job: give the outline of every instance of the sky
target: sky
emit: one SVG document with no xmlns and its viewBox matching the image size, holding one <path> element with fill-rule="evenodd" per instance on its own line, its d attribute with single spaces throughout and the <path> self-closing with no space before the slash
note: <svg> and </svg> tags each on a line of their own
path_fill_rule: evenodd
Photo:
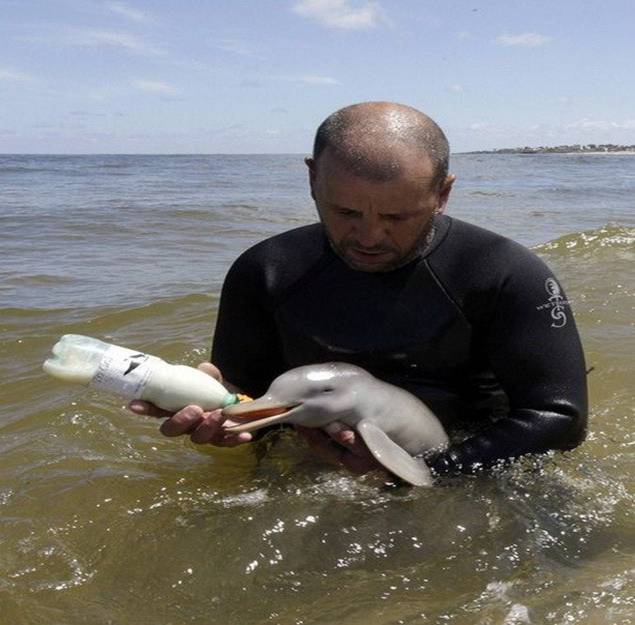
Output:
<svg viewBox="0 0 635 625">
<path fill-rule="evenodd" d="M 179 0 L 0 0 L 0 153 L 310 153 L 315 128 L 329 113 L 352 103 L 373 100 L 395 101 L 416 107 L 434 118 L 448 135 L 453 152 L 524 146 L 600 143 L 635 144 L 635 0 Z"/>
</svg>

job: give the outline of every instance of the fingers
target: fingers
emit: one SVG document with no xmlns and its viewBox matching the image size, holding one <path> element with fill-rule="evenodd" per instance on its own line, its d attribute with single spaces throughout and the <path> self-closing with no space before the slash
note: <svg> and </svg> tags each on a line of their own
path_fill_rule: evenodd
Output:
<svg viewBox="0 0 635 625">
<path fill-rule="evenodd" d="M 217 410 L 212 412 L 202 413 L 202 417 L 193 429 L 189 432 L 192 442 L 199 444 L 213 444 L 219 446 L 232 447 L 252 440 L 252 434 L 248 432 L 234 433 L 227 433 L 223 427 L 226 419 L 222 414 L 222 410 Z"/>
<path fill-rule="evenodd" d="M 220 370 L 213 364 L 209 362 L 202 362 L 196 367 L 200 370 L 214 378 L 220 382 L 222 382 L 223 378 Z"/>
<path fill-rule="evenodd" d="M 174 413 L 158 408 L 152 403 L 141 400 L 132 400 L 128 405 L 129 409 L 136 414 L 162 418 L 171 416 Z"/>
<path fill-rule="evenodd" d="M 224 433 L 223 429 L 216 439 L 207 441 L 207 443 L 222 447 L 234 447 L 246 443 L 251 442 L 253 438 L 252 434 L 248 432 L 244 432 L 235 434 Z"/>
<path fill-rule="evenodd" d="M 161 424 L 160 429 L 161 433 L 170 437 L 193 433 L 195 430 L 204 419 L 204 412 L 201 407 L 194 405 L 189 405 L 172 415 Z"/>
<path fill-rule="evenodd" d="M 296 426 L 296 430 L 305 438 L 314 453 L 322 459 L 331 464 L 344 467 L 355 474 L 363 474 L 375 469 L 380 466 L 361 439 L 349 426 L 338 422 L 334 422 L 327 425 L 324 429 Z"/>
<path fill-rule="evenodd" d="M 331 437 L 319 428 L 309 428 L 295 425 L 295 429 L 307 442 L 313 453 L 327 463 L 342 467 L 342 456 L 347 452 L 344 448 L 336 443 Z"/>
<path fill-rule="evenodd" d="M 251 441 L 253 437 L 250 432 L 232 433 L 226 432 L 224 428 L 225 419 L 220 409 L 206 413 L 201 407 L 194 405 L 187 406 L 176 413 L 172 413 L 158 408 L 151 403 L 139 400 L 133 400 L 129 405 L 129 409 L 137 414 L 167 419 L 160 425 L 160 430 L 163 435 L 170 437 L 175 437 L 188 434 L 193 443 L 200 444 L 213 444 L 218 446 L 231 447 Z"/>
<path fill-rule="evenodd" d="M 350 427 L 343 423 L 337 421 L 333 421 L 325 426 L 323 429 L 331 438 L 339 443 L 348 447 L 355 445 L 356 440 L 355 433 Z"/>
<path fill-rule="evenodd" d="M 244 394 L 242 390 L 233 384 L 229 381 L 224 379 L 222 374 L 219 368 L 212 363 L 208 362 L 203 362 L 198 365 L 197 368 L 208 375 L 209 375 L 224 385 L 227 390 L 232 393 L 242 393 Z"/>
<path fill-rule="evenodd" d="M 226 419 L 220 409 L 206 413 L 198 406 L 190 405 L 170 417 L 162 424 L 160 429 L 163 434 L 171 437 L 189 434 L 192 441 L 197 444 L 211 444 L 219 446 L 232 447 L 252 440 L 252 434 L 247 432 L 237 433 L 227 433 L 223 427 Z"/>
<path fill-rule="evenodd" d="M 356 432 L 347 425 L 340 422 L 335 421 L 324 427 L 324 431 L 335 441 L 344 447 L 354 455 L 358 457 L 368 459 L 373 458 L 363 440 L 357 436 Z"/>
</svg>

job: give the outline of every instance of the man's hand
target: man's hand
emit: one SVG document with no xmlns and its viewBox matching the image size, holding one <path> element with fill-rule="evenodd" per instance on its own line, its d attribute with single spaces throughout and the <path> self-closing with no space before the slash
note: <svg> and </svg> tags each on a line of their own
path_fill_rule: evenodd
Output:
<svg viewBox="0 0 635 625">
<path fill-rule="evenodd" d="M 148 402 L 140 400 L 132 400 L 128 406 L 131 411 L 137 414 L 167 419 L 160 425 L 160 431 L 166 436 L 173 437 L 188 434 L 193 443 L 202 444 L 208 443 L 219 446 L 232 447 L 252 440 L 252 436 L 249 432 L 229 433 L 225 431 L 224 425 L 234 425 L 223 416 L 221 409 L 206 412 L 201 407 L 194 405 L 189 405 L 175 413 L 163 410 Z M 222 376 L 217 367 L 210 363 L 201 363 L 197 368 L 222 382 Z"/>
<path fill-rule="evenodd" d="M 298 425 L 294 426 L 297 431 L 308 443 L 313 452 L 325 461 L 338 466 L 343 466 L 352 472 L 358 474 L 363 474 L 378 468 L 382 468 L 372 455 L 357 433 L 344 424 L 334 421 L 323 429 L 317 428 L 309 428 Z"/>
</svg>

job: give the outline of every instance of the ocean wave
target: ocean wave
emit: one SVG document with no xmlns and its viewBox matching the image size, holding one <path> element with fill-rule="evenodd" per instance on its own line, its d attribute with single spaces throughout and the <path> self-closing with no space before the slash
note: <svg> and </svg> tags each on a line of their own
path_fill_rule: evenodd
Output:
<svg viewBox="0 0 635 625">
<path fill-rule="evenodd" d="M 477 190 L 468 192 L 468 195 L 473 196 L 498 197 L 514 197 L 515 194 L 511 192 L 493 191 L 483 191 Z"/>
<path fill-rule="evenodd" d="M 11 318 L 33 321 L 55 318 L 67 318 L 71 321 L 88 318 L 93 322 L 105 322 L 117 320 L 122 316 L 127 317 L 142 317 L 147 318 L 175 312 L 185 307 L 195 307 L 202 304 L 210 306 L 218 303 L 218 296 L 210 294 L 194 293 L 186 295 L 162 298 L 146 303 L 134 304 L 127 306 L 102 306 L 83 308 L 50 307 L 46 308 L 22 307 L 8 307 L 0 308 L 0 320 L 6 321 Z"/>
<path fill-rule="evenodd" d="M 31 286 L 52 286 L 64 284 L 70 284 L 75 283 L 78 279 L 60 275 L 46 274 L 38 274 L 24 275 L 21 274 L 9 277 L 5 280 L 5 284 L 15 284 Z"/>
<path fill-rule="evenodd" d="M 607 224 L 601 228 L 592 230 L 568 234 L 534 248 L 538 252 L 563 252 L 572 253 L 579 252 L 588 253 L 609 248 L 616 251 L 634 252 L 633 246 L 635 242 L 635 227 L 631 227 L 614 224 Z"/>
<path fill-rule="evenodd" d="M 10 174 L 33 173 L 43 173 L 41 172 L 49 173 L 58 171 L 57 169 L 53 168 L 32 167 L 24 166 L 0 166 L 0 174 Z"/>
</svg>

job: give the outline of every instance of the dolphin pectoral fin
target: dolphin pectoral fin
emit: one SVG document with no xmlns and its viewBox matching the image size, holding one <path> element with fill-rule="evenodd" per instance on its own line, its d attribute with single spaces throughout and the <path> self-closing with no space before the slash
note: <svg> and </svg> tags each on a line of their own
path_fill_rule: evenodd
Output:
<svg viewBox="0 0 635 625">
<path fill-rule="evenodd" d="M 404 481 L 415 486 L 431 486 L 433 482 L 432 473 L 423 459 L 413 457 L 401 447 L 391 440 L 385 432 L 376 425 L 366 420 L 362 420 L 357 424 L 356 428 L 375 459 L 389 471 Z"/>
</svg>

